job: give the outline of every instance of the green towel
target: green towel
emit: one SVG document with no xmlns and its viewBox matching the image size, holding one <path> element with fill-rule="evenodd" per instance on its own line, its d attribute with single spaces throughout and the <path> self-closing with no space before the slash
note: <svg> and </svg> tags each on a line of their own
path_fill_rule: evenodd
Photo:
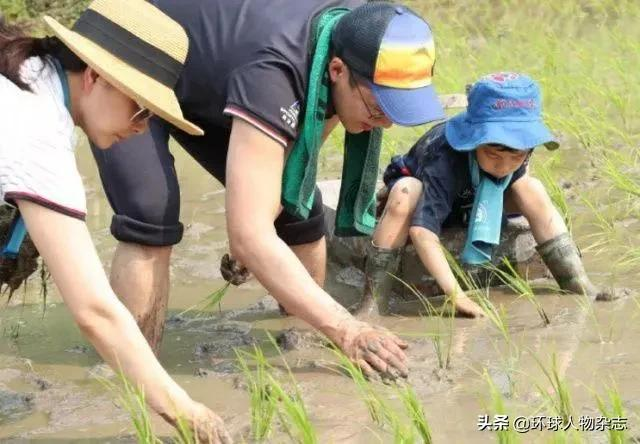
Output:
<svg viewBox="0 0 640 444">
<path fill-rule="evenodd" d="M 287 212 L 303 219 L 307 219 L 313 205 L 317 171 L 318 154 L 322 144 L 322 136 L 325 125 L 326 109 L 330 99 L 329 77 L 327 68 L 330 55 L 331 36 L 334 26 L 343 15 L 350 11 L 346 8 L 332 8 L 321 14 L 315 22 L 311 47 L 314 48 L 304 115 L 299 135 L 288 157 L 283 174 L 282 189 L 282 204 Z M 375 189 L 382 135 L 382 130 L 377 128 L 369 132 L 358 134 L 347 134 L 345 138 L 343 171 L 339 202 L 336 213 L 335 234 L 339 236 L 359 236 L 372 234 L 375 227 Z"/>
<path fill-rule="evenodd" d="M 466 242 L 461 257 L 463 264 L 478 265 L 491 261 L 494 247 L 499 245 L 502 221 L 504 192 L 511 182 L 512 174 L 500 179 L 495 180 L 486 175 L 479 167 L 476 156 L 476 152 L 469 152 L 469 165 L 473 186 L 476 190 L 473 207 L 470 216 Z"/>
</svg>

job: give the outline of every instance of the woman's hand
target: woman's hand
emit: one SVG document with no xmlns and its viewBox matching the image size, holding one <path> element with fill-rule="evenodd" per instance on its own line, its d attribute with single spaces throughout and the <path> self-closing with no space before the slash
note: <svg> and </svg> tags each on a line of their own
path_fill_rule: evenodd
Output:
<svg viewBox="0 0 640 444">
<path fill-rule="evenodd" d="M 187 423 L 193 432 L 195 437 L 197 437 L 196 442 L 204 444 L 231 444 L 233 441 L 226 429 L 223 420 L 215 413 L 203 404 L 194 401 L 188 400 L 189 406 L 179 410 L 180 414 Z M 165 414 L 160 415 L 170 423 L 177 427 L 177 419 L 169 417 Z"/>
<path fill-rule="evenodd" d="M 130 313 L 113 292 L 92 242 L 87 228 L 83 221 L 65 215 L 29 201 L 17 200 L 17 204 L 24 219 L 30 236 L 48 267 L 64 301 L 79 328 L 103 359 L 116 371 L 121 370 L 129 381 L 135 386 L 139 386 L 144 390 L 149 405 L 171 423 L 176 424 L 175 417 L 167 414 L 175 409 L 183 415 L 201 438 L 200 442 L 231 443 L 220 418 L 203 405 L 193 401 L 176 383 L 159 363 Z"/>
</svg>

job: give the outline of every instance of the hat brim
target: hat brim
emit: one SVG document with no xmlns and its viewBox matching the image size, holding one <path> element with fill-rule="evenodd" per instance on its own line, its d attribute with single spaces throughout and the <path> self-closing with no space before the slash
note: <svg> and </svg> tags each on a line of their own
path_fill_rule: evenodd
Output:
<svg viewBox="0 0 640 444">
<path fill-rule="evenodd" d="M 147 108 L 155 114 L 190 135 L 204 135 L 204 130 L 184 119 L 180 106 L 173 90 L 165 85 L 137 70 L 90 40 L 67 28 L 51 17 L 45 15 L 44 20 L 58 38 L 81 59 L 97 72 L 108 82 L 126 95 L 135 100 L 138 104 Z"/>
<path fill-rule="evenodd" d="M 390 120 L 394 123 L 401 126 L 416 126 L 443 119 L 446 117 L 435 90 L 431 85 L 424 87 L 413 89 L 405 89 L 385 87 L 375 84 L 371 84 L 372 91 L 381 109 Z"/>
<path fill-rule="evenodd" d="M 560 146 L 550 131 L 541 120 L 529 121 L 493 121 L 477 123 L 469 122 L 467 112 L 463 112 L 447 120 L 445 127 L 445 137 L 452 148 L 458 151 L 471 151 L 484 144 L 501 144 L 517 150 L 530 150 L 543 144 L 548 150 L 556 150 Z"/>
</svg>

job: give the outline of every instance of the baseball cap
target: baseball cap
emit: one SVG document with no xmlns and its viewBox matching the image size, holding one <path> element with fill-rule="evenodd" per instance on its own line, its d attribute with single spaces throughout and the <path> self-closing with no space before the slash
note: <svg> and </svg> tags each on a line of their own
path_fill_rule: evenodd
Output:
<svg viewBox="0 0 640 444">
<path fill-rule="evenodd" d="M 510 72 L 499 72 L 484 76 L 469 89 L 467 110 L 447 120 L 445 127 L 445 135 L 449 144 L 457 151 L 471 151 L 484 144 L 501 144 L 517 150 L 529 150 L 543 144 L 550 150 L 558 149 L 559 144 L 542 120 L 542 108 L 540 88 L 536 82 L 527 75 Z"/>
<path fill-rule="evenodd" d="M 340 19 L 333 32 L 332 43 L 336 56 L 340 57 L 355 73 L 367 80 L 381 109 L 392 122 L 404 126 L 418 125 L 445 118 L 443 110 L 432 84 L 433 69 L 435 61 L 435 47 L 432 33 L 428 23 L 408 7 L 383 1 L 374 1 L 355 8 Z"/>
</svg>

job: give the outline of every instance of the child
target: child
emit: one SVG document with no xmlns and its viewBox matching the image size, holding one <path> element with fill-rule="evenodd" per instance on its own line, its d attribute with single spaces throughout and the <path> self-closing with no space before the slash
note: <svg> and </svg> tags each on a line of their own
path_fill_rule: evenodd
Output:
<svg viewBox="0 0 640 444">
<path fill-rule="evenodd" d="M 559 147 L 541 119 L 541 99 L 538 85 L 526 75 L 511 73 L 495 73 L 482 78 L 469 91 L 467 110 L 429 130 L 405 155 L 395 156 L 384 174 L 386 205 L 369 247 L 365 269 L 366 281 L 363 307 L 373 307 L 374 294 L 380 313 L 388 312 L 388 297 L 393 279 L 390 275 L 396 272 L 402 248 L 409 236 L 422 262 L 446 295 L 453 298 L 457 314 L 470 317 L 483 316 L 481 308 L 466 296 L 456 280 L 441 248 L 439 237 L 442 227 L 461 223 L 469 226 L 461 261 L 471 264 L 480 264 L 490 261 L 493 247 L 499 243 L 503 209 L 507 212 L 519 212 L 527 218 L 542 258 L 561 288 L 566 291 L 604 299 L 610 296 L 601 292 L 588 280 L 578 251 L 561 217 L 540 181 L 527 174 L 528 160 L 535 147 L 544 144 L 549 150 Z"/>
</svg>

